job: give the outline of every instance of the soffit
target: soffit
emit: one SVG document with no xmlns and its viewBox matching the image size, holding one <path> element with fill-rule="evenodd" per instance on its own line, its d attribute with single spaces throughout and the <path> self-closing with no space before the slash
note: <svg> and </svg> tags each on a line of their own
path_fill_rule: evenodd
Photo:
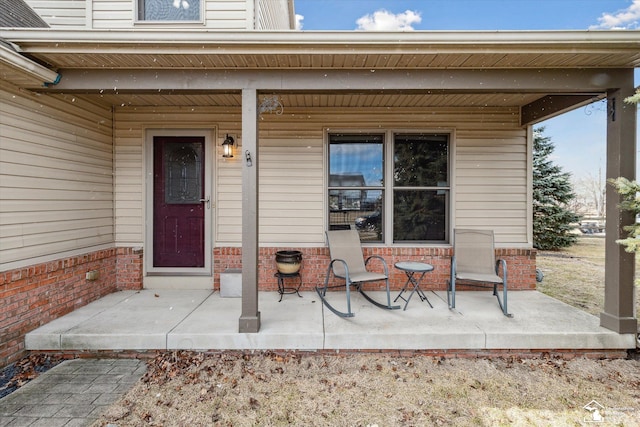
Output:
<svg viewBox="0 0 640 427">
<path fill-rule="evenodd" d="M 494 68 L 498 69 L 573 68 L 629 68 L 640 67 L 640 31 L 566 31 L 544 32 L 527 31 L 501 32 L 284 32 L 263 31 L 257 32 L 165 31 L 119 30 L 107 31 L 35 30 L 14 29 L 0 31 L 0 36 L 18 45 L 24 53 L 55 69 L 155 69 L 164 68 L 187 69 L 455 69 Z"/>
<path fill-rule="evenodd" d="M 378 108 L 415 108 L 480 107 L 517 107 L 531 103 L 545 94 L 515 94 L 511 93 L 475 94 L 413 94 L 391 93 L 337 93 L 333 94 L 321 93 L 284 93 L 277 95 L 282 103 L 287 109 L 296 108 L 361 108 L 365 107 Z M 146 94 L 142 93 L 134 94 L 120 94 L 66 95 L 62 94 L 57 96 L 82 97 L 104 106 L 136 107 L 149 106 L 159 107 L 163 106 L 206 107 L 214 106 L 218 107 L 241 108 L 241 94 L 216 93 L 208 94 L 182 94 L 162 93 Z"/>
</svg>

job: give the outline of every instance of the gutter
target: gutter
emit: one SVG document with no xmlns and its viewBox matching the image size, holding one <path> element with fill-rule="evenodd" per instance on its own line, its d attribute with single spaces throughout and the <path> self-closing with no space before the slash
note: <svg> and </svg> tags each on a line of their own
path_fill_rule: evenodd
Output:
<svg viewBox="0 0 640 427">
<path fill-rule="evenodd" d="M 0 38 L 0 67 L 6 67 L 14 69 L 36 80 L 42 81 L 44 87 L 58 84 L 61 78 L 60 74 L 45 67 L 27 58 L 19 53 L 19 47 L 14 44 Z"/>
<path fill-rule="evenodd" d="M 134 44 L 138 46 L 170 44 L 178 46 L 187 44 L 223 46 L 262 46 L 266 45 L 293 46 L 304 49 L 310 46 L 325 46 L 329 48 L 343 45 L 368 47 L 379 45 L 389 47 L 407 46 L 413 48 L 417 46 L 427 46 L 431 48 L 454 46 L 470 46 L 476 49 L 483 46 L 514 46 L 518 47 L 545 46 L 563 47 L 568 50 L 577 45 L 593 48 L 599 46 L 612 46 L 620 48 L 635 49 L 640 45 L 640 30 L 607 31 L 565 30 L 543 31 L 330 31 L 260 30 L 261 31 L 197 29 L 181 29 L 177 32 L 175 28 L 155 29 L 66 30 L 50 29 L 0 29 L 0 37 L 24 45 L 34 45 L 47 46 L 50 52 L 53 46 L 78 45 L 91 45 L 92 49 L 99 50 L 123 44 Z"/>
</svg>

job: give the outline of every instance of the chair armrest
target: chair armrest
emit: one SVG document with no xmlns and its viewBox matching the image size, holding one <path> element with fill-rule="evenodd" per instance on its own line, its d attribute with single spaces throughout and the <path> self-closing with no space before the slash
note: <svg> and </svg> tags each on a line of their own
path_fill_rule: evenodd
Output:
<svg viewBox="0 0 640 427">
<path fill-rule="evenodd" d="M 365 266 L 367 266 L 370 260 L 373 259 L 377 259 L 381 261 L 383 266 L 385 276 L 389 276 L 388 272 L 388 268 L 386 260 L 382 257 L 378 255 L 370 255 L 365 261 Z"/>
<path fill-rule="evenodd" d="M 499 260 L 496 260 L 495 270 L 497 275 L 499 275 L 500 266 L 502 266 L 503 274 L 503 278 L 506 278 L 507 270 L 507 265 L 506 260 L 502 259 L 497 259 Z"/>
<path fill-rule="evenodd" d="M 329 267 L 334 275 L 334 276 L 342 278 L 348 278 L 349 276 L 349 271 L 347 263 L 342 259 L 334 259 L 330 261 Z M 342 264 L 344 268 L 345 274 L 344 276 L 336 274 L 332 264 L 336 263 L 337 262 L 343 263 Z"/>
</svg>

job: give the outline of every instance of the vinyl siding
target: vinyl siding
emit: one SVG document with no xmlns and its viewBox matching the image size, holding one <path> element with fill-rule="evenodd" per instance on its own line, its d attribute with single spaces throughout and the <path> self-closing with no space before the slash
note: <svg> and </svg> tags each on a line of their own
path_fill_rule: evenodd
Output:
<svg viewBox="0 0 640 427">
<path fill-rule="evenodd" d="M 21 92 L 6 84 L 0 87 L 0 149 L 2 153 L 0 162 L 0 271 L 29 261 L 42 260 L 50 256 L 79 253 L 113 244 L 114 239 L 113 218 L 113 197 L 112 132 L 111 111 L 69 96 L 41 97 Z"/>
<path fill-rule="evenodd" d="M 291 29 L 290 22 L 289 0 L 257 0 L 256 23 L 256 30 L 271 29 L 280 29 L 284 30 Z"/>
<path fill-rule="evenodd" d="M 420 111 L 409 109 L 386 110 L 382 109 L 319 109 L 306 111 L 286 111 L 282 116 L 263 114 L 260 121 L 259 183 L 260 187 L 260 244 L 265 245 L 320 245 L 324 243 L 325 213 L 324 129 L 357 130 L 418 130 L 438 132 L 453 132 L 452 141 L 453 154 L 452 205 L 455 213 L 451 219 L 457 227 L 493 228 L 498 244 L 528 245 L 528 170 L 529 156 L 526 141 L 526 130 L 519 128 L 517 109 L 481 108 L 462 110 L 443 108 Z M 190 126 L 194 128 L 217 128 L 214 180 L 214 246 L 238 246 L 241 241 L 242 196 L 241 189 L 241 116 L 238 108 L 139 108 L 116 108 L 116 145 L 115 149 L 116 185 L 116 238 L 119 245 L 143 244 L 143 164 L 144 128 L 172 128 Z M 225 133 L 236 135 L 236 156 L 232 159 L 222 159 L 219 150 Z"/>
<path fill-rule="evenodd" d="M 135 0 L 25 0 L 43 19 L 51 28 L 78 28 L 115 29 L 139 27 L 164 27 L 173 29 L 180 28 L 201 28 L 227 30 L 244 30 L 253 29 L 253 0 L 204 0 L 203 23 L 172 23 L 171 24 L 136 22 L 136 15 Z M 265 18 L 267 25 L 280 25 L 280 21 L 285 18 L 281 16 L 272 16 L 273 13 L 283 13 L 279 4 L 281 0 L 277 0 L 276 5 L 267 7 Z M 288 22 L 287 26 L 278 28 L 288 28 Z"/>
<path fill-rule="evenodd" d="M 28 5 L 52 28 L 86 27 L 87 23 L 87 6 L 91 0 L 25 0 Z"/>
<path fill-rule="evenodd" d="M 498 242 L 518 244 L 527 241 L 525 232 L 529 217 L 527 213 L 529 204 L 527 186 L 527 167 L 528 151 L 525 142 L 526 134 L 524 130 L 515 132 L 489 133 L 479 131 L 472 134 L 459 131 L 456 146 L 456 228 L 486 228 L 496 230 Z"/>
</svg>

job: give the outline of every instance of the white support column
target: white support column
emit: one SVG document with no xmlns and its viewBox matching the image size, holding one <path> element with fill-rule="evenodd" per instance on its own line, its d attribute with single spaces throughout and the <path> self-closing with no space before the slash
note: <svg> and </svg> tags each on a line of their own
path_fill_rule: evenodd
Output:
<svg viewBox="0 0 640 427">
<path fill-rule="evenodd" d="M 260 314 L 258 307 L 259 222 L 258 199 L 258 132 L 257 109 L 257 91 L 253 89 L 242 89 L 242 150 L 238 154 L 242 161 L 242 311 L 239 321 L 239 333 L 257 333 L 260 328 Z"/>
</svg>

